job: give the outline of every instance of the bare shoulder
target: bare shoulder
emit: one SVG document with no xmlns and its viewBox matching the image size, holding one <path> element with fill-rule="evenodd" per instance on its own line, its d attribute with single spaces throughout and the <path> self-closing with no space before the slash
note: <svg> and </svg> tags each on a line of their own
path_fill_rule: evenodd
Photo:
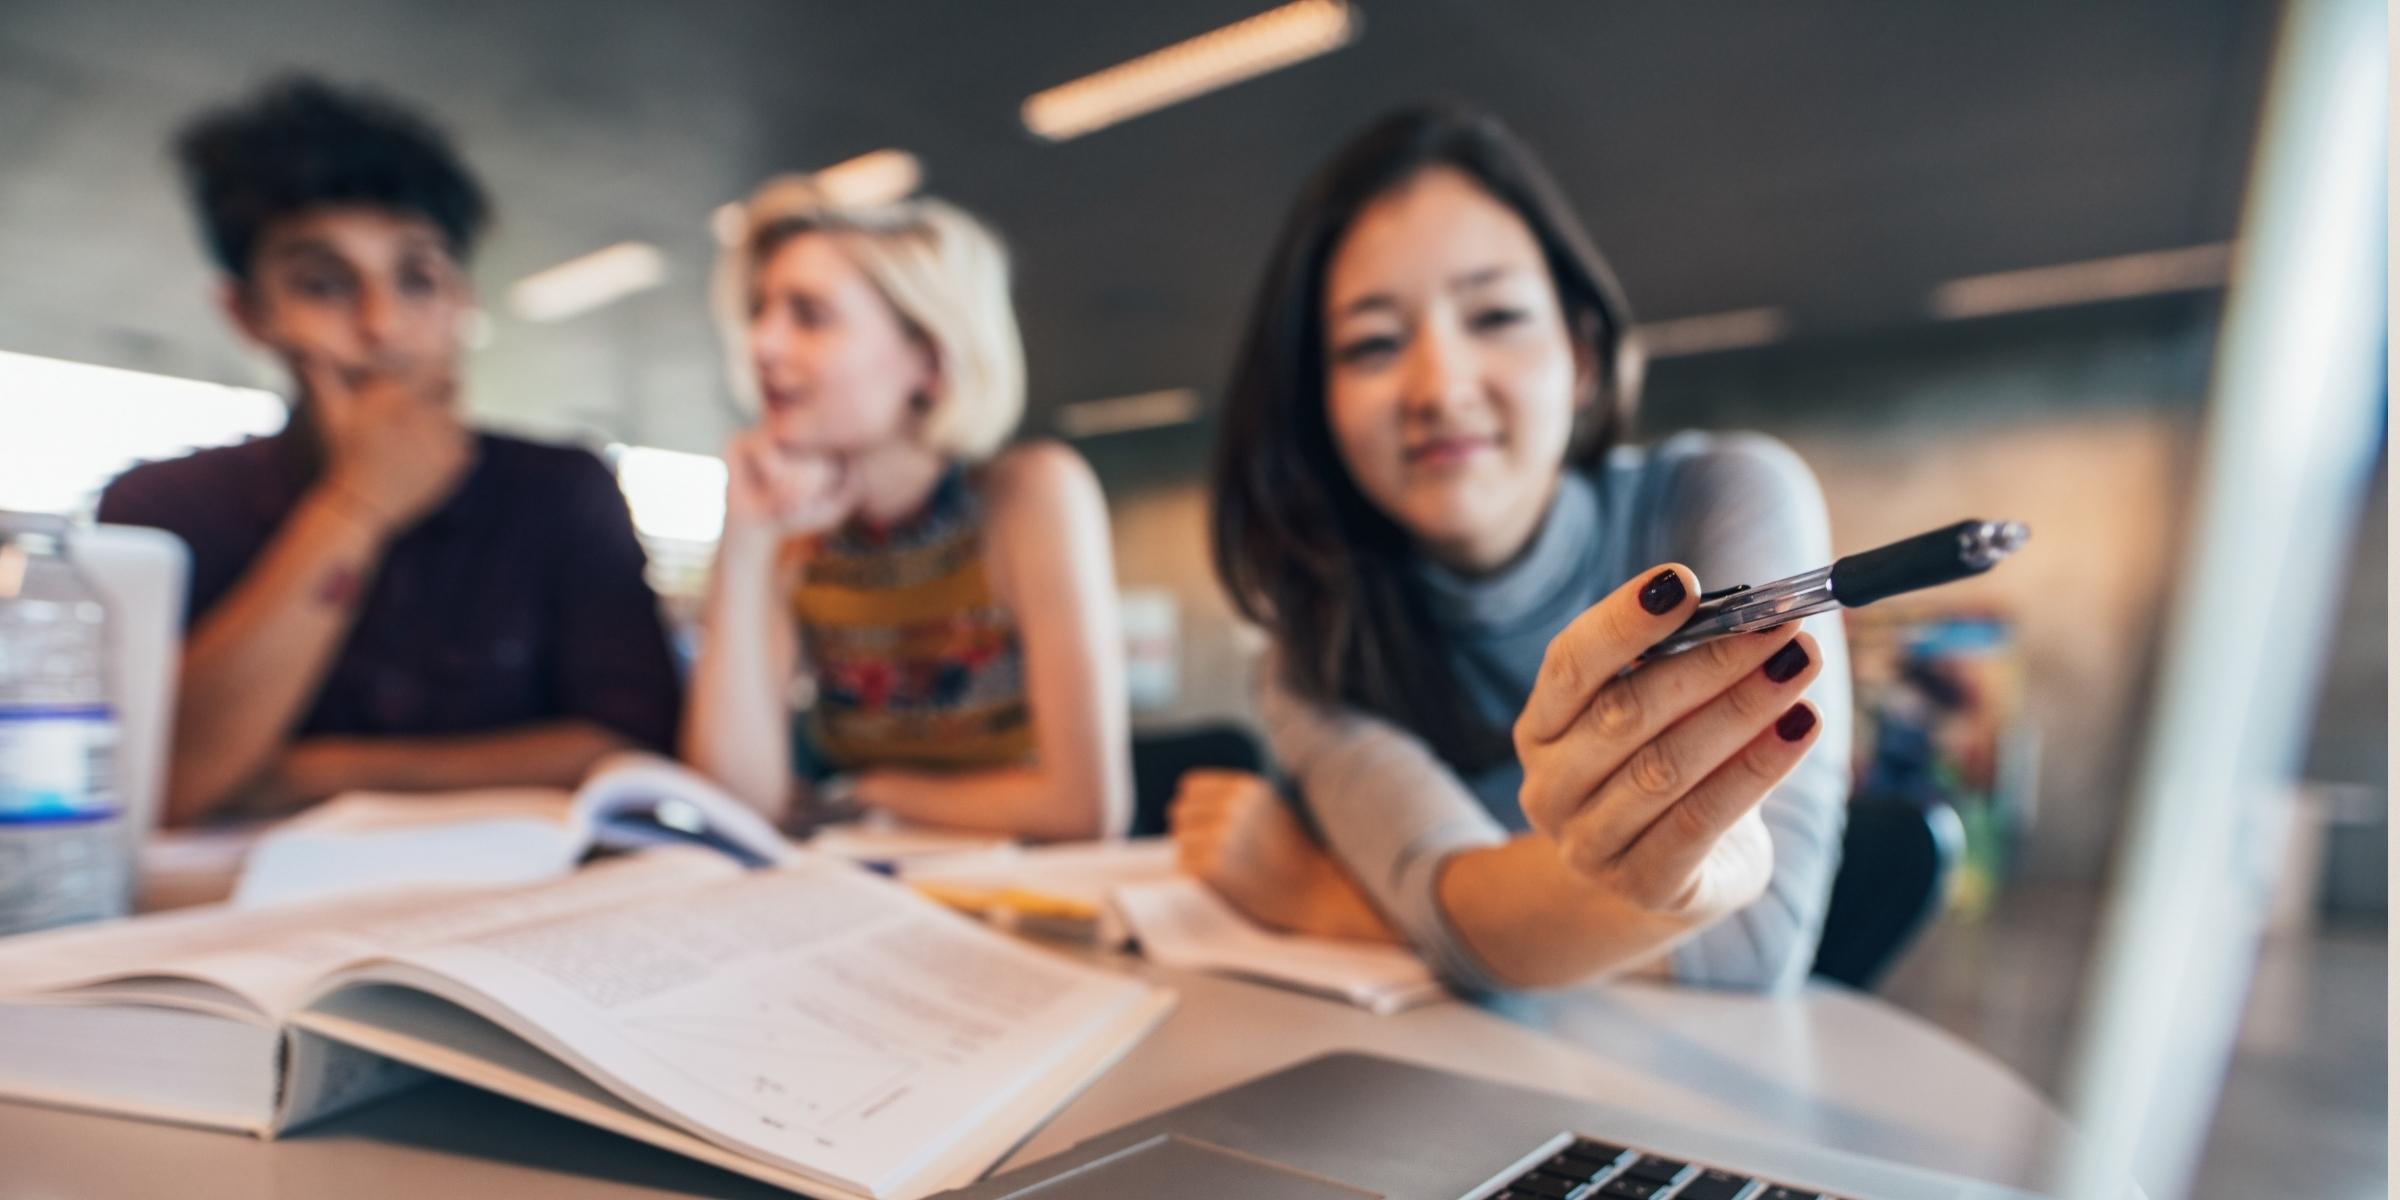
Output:
<svg viewBox="0 0 2400 1200">
<path fill-rule="evenodd" d="M 1060 522 L 1105 512 L 1105 501 L 1097 478 L 1088 463 L 1070 447 L 1053 440 L 1037 440 L 1012 446 L 982 468 L 982 486 L 993 524 L 1003 528 L 1028 525 L 1054 527 Z"/>
</svg>

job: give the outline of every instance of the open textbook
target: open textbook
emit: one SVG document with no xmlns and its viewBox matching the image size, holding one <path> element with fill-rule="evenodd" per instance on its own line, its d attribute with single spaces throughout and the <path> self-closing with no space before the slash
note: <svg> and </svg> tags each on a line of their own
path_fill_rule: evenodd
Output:
<svg viewBox="0 0 2400 1200">
<path fill-rule="evenodd" d="M 233 899 L 238 906 L 259 906 L 390 887 L 467 886 L 528 882 L 564 875 L 593 849 L 626 850 L 676 842 L 708 846 L 748 866 L 781 861 L 789 849 L 769 821 L 704 777 L 659 756 L 630 752 L 610 756 L 597 765 L 577 792 L 532 788 L 479 790 L 435 795 L 356 792 L 336 796 L 273 828 L 249 850 Z"/>
<path fill-rule="evenodd" d="M 748 866 L 780 862 L 791 848 L 773 824 L 707 778 L 679 764 L 651 754 L 628 752 L 604 759 L 576 792 L 535 788 L 484 789 L 443 793 L 345 793 L 312 807 L 239 847 L 234 904 L 253 907 L 391 887 L 427 888 L 528 882 L 562 876 L 594 850 L 622 851 L 662 844 L 709 846 Z M 1004 836 L 906 826 L 879 812 L 814 829 L 806 844 L 818 854 L 886 867 L 1011 850 L 1014 844 Z"/>
<path fill-rule="evenodd" d="M 983 929 L 890 881 L 807 853 L 760 872 L 696 848 L 670 847 L 602 863 L 554 882 L 426 895 L 387 891 L 260 908 L 191 910 L 0 940 L 0 1095 L 272 1135 L 439 1073 L 813 1196 L 910 1198 L 973 1180 L 1148 1031 L 1172 1005 L 1171 992 L 1074 963 Z"/>
</svg>

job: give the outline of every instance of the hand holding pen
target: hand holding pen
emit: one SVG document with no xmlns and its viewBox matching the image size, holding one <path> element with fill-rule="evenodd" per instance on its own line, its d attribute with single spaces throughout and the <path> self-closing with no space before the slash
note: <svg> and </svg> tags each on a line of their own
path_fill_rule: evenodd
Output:
<svg viewBox="0 0 2400 1200">
<path fill-rule="evenodd" d="M 1940 585 L 1982 573 L 2022 546 L 2031 534 L 2022 522 L 1970 519 L 1877 548 L 1844 557 L 1826 567 L 1760 585 L 1738 585 L 1707 593 L 1684 626 L 1645 653 L 1640 661 L 1648 662 L 1730 634 L 1767 629 L 1838 607 L 1859 607 L 1899 593 Z"/>
<path fill-rule="evenodd" d="M 1820 730 L 1820 713 L 1800 695 L 1822 667 L 1815 638 L 1788 625 L 1802 616 L 1974 575 L 2024 543 L 2028 532 L 2016 523 L 1968 521 L 1855 556 L 1790 579 L 1701 595 L 1690 570 L 1677 564 L 1652 569 L 1591 607 L 1553 639 L 1513 733 L 1525 779 L 1519 797 L 1532 828 L 1555 842 L 1564 866 L 1625 903 L 1680 922 L 1709 920 L 1756 898 L 1771 872 L 1772 849 L 1754 808 L 1806 755 Z"/>
<path fill-rule="evenodd" d="M 1524 781 L 1518 796 L 1532 828 L 1553 843 L 1562 866 L 1604 897 L 1666 921 L 1661 937 L 1733 911 L 1757 896 L 1769 877 L 1773 852 L 1755 807 L 1805 756 L 1821 729 L 1818 711 L 1800 695 L 1822 667 L 1815 638 L 1795 629 L 1721 637 L 1687 653 L 1630 671 L 1645 651 L 1683 626 L 1700 606 L 1697 582 L 1688 568 L 1672 565 L 1648 571 L 1579 615 L 1550 644 L 1513 734 Z"/>
</svg>

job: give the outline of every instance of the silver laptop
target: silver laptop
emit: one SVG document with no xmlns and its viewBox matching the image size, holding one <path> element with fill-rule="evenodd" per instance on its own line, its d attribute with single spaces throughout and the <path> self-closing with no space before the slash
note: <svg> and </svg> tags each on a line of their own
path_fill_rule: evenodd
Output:
<svg viewBox="0 0 2400 1200">
<path fill-rule="evenodd" d="M 1369 1055 L 1343 1053 L 1316 1058 L 1103 1135 L 1029 1166 L 944 1195 L 953 1200 L 1093 1200 L 1135 1197 L 1159 1200 L 1242 1197 L 1248 1200 L 1792 1200 L 2021 1200 L 2027 1193 L 1834 1151 L 1745 1140 L 1652 1117 L 1637 1110 L 1576 1099 Z"/>
</svg>

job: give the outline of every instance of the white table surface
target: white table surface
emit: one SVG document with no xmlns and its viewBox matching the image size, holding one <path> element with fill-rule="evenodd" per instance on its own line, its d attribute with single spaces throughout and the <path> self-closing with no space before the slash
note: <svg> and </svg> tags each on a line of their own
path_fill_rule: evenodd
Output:
<svg viewBox="0 0 2400 1200">
<path fill-rule="evenodd" d="M 2056 1112 L 2018 1078 L 1966 1044 L 1873 998 L 1825 987 L 1775 999 L 1631 983 L 1516 999 L 1494 1008 L 1449 1001 L 1386 1017 L 1276 989 L 1112 959 L 1114 965 L 1176 987 L 1182 1002 L 1161 1027 L 1022 1146 L 1006 1165 L 1028 1162 L 1109 1129 L 1247 1078 L 1332 1050 L 1363 1050 L 1628 1106 L 1754 1138 L 1803 1141 L 2026 1187 L 2037 1184 L 2036 1153 L 2064 1130 Z M 267 1144 L 232 1134 L 0 1102 L 0 1197 L 303 1197 L 544 1196 L 781 1195 L 767 1186 L 463 1086 L 439 1081 Z"/>
<path fill-rule="evenodd" d="M 1157 967 L 1125 955 L 1082 956 L 1176 988 L 1181 1002 L 1160 1027 L 1000 1164 L 1015 1167 L 1169 1107 L 1325 1052 L 1360 1050 L 1624 1106 L 1754 1139 L 1807 1143 L 2031 1189 L 2067 1126 L 2049 1102 L 1993 1059 L 1949 1034 L 1870 996 L 1820 984 L 1780 998 L 1631 982 L 1475 1002 L 1447 1001 L 1388 1016 L 1262 985 Z M 440 1080 L 269 1143 L 221 1132 L 0 1101 L 0 1200 L 171 1195 L 183 1200 L 247 1198 L 785 1196 L 772 1187 L 465 1086 Z M 143 908 L 176 907 L 223 897 L 250 835 L 168 838 L 145 850 Z"/>
</svg>

